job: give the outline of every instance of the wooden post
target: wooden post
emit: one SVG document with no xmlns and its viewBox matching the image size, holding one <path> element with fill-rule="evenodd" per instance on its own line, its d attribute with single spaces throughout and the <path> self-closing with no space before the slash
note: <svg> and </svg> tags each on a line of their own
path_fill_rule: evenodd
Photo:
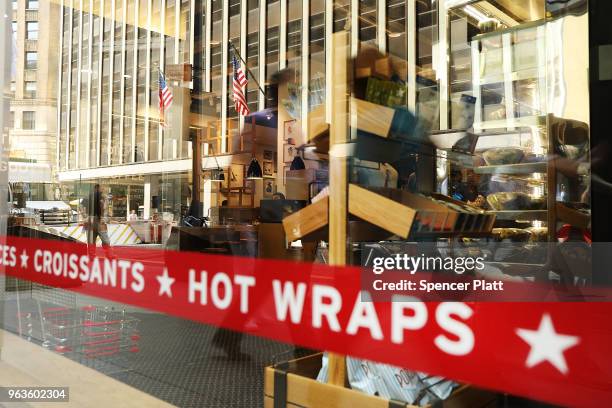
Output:
<svg viewBox="0 0 612 408">
<path fill-rule="evenodd" d="M 347 221 L 348 159 L 346 155 L 346 144 L 349 140 L 348 119 L 349 88 L 348 61 L 350 55 L 349 44 L 349 33 L 344 31 L 333 34 L 331 40 L 332 60 L 327 62 L 332 64 L 331 69 L 333 82 L 329 88 L 331 92 L 327 99 L 331 105 L 330 143 L 329 162 L 329 263 L 335 265 L 345 265 L 347 258 Z M 346 364 L 344 356 L 329 354 L 329 383 L 340 386 L 344 386 L 346 379 Z"/>
</svg>

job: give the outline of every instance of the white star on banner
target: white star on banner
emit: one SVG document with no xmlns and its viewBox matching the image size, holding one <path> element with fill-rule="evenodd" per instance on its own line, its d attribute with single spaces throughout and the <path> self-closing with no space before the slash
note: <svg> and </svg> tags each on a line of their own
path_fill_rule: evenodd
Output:
<svg viewBox="0 0 612 408">
<path fill-rule="evenodd" d="M 580 340 L 579 337 L 575 336 L 560 334 L 555 331 L 550 314 L 544 314 L 537 330 L 531 330 L 520 328 L 516 329 L 517 335 L 532 347 L 531 348 L 526 361 L 526 366 L 530 368 L 542 362 L 547 361 L 564 374 L 567 374 L 568 370 L 567 364 L 564 355 L 564 351 L 578 344 Z"/>
<path fill-rule="evenodd" d="M 158 281 L 160 286 L 158 295 L 160 296 L 165 293 L 168 297 L 172 298 L 172 294 L 171 287 L 175 280 L 175 278 L 173 278 L 168 275 L 168 271 L 166 267 L 164 267 L 163 275 L 157 276 L 156 278 Z"/>
<path fill-rule="evenodd" d="M 28 260 L 29 256 L 27 254 L 25 250 L 23 250 L 21 256 L 20 254 L 21 262 L 21 268 L 26 268 L 27 270 L 28 264 Z"/>
</svg>

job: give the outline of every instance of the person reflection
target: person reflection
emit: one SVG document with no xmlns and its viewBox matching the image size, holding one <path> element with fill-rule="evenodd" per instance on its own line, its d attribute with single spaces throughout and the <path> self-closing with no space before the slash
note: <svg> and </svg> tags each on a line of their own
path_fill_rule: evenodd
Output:
<svg viewBox="0 0 612 408">
<path fill-rule="evenodd" d="M 87 218 L 84 227 L 86 233 L 87 239 L 88 252 L 91 257 L 95 255 L 97 238 L 100 237 L 104 251 L 108 257 L 111 254 L 110 249 L 111 244 L 108 234 L 108 227 L 104 220 L 105 201 L 99 184 L 95 184 L 93 190 L 90 194 L 87 202 L 85 206 L 87 213 Z"/>
</svg>

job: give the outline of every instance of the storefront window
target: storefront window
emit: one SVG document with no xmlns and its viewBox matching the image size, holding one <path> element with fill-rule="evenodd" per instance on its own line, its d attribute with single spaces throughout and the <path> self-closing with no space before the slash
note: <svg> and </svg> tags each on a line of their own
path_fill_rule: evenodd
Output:
<svg viewBox="0 0 612 408">
<path fill-rule="evenodd" d="M 612 13 L 607 2 L 476 0 L 103 0 L 61 1 L 19 0 L 7 5 L 6 36 L 1 36 L 1 101 L 0 232 L 0 403 L 38 404 L 37 393 L 52 386 L 51 398 L 77 406 L 284 407 L 467 407 L 606 406 L 612 398 L 608 351 L 612 297 L 609 263 L 611 187 L 608 99 L 612 89 L 611 39 L 605 21 Z M 234 73 L 243 69 L 248 115 L 235 108 Z"/>
</svg>

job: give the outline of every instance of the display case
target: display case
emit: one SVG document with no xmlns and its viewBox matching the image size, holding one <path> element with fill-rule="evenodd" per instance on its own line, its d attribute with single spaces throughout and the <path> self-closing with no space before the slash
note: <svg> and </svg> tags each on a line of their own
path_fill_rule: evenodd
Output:
<svg viewBox="0 0 612 408">
<path fill-rule="evenodd" d="M 565 224 L 581 229 L 590 228 L 588 178 L 589 125 L 572 118 L 558 117 L 552 104 L 559 99 L 559 79 L 555 76 L 562 62 L 561 55 L 552 44 L 550 21 L 544 13 L 544 2 L 534 2 L 530 13 L 512 14 L 512 4 L 507 2 L 472 1 L 447 9 L 449 54 L 448 101 L 449 124 L 452 130 L 434 132 L 439 144 L 437 190 L 456 198 L 474 204 L 496 215 L 496 227 L 547 229 L 547 240 L 555 242 L 558 229 Z M 567 175 L 566 165 L 580 163 L 585 172 Z M 464 149 L 448 140 L 473 140 L 471 148 Z"/>
</svg>

